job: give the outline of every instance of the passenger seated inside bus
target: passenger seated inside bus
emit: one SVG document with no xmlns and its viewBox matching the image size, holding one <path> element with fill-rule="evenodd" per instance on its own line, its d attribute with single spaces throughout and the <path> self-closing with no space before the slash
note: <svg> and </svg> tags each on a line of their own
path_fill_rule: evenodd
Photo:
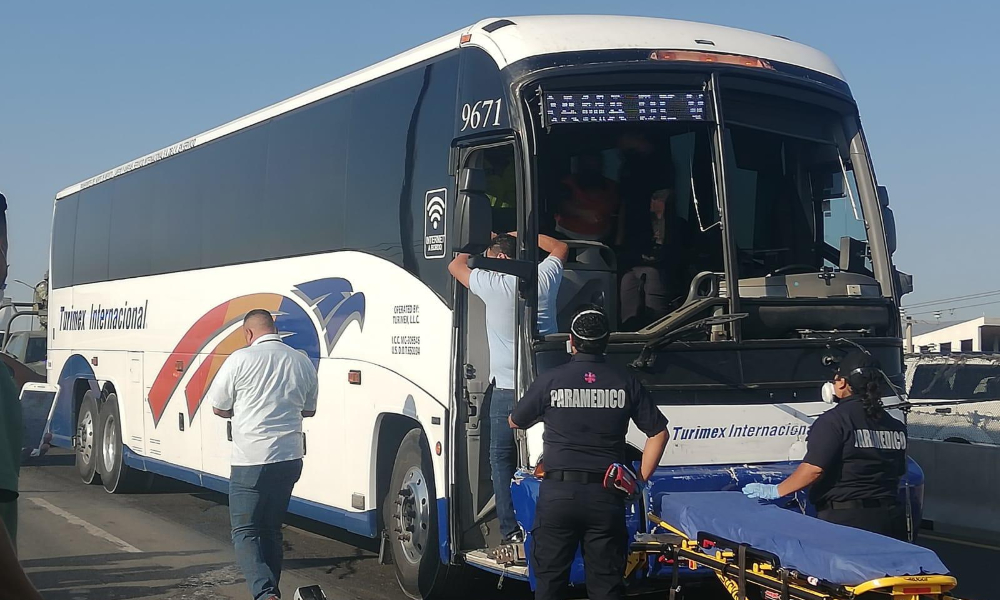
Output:
<svg viewBox="0 0 1000 600">
<path fill-rule="evenodd" d="M 555 229 L 570 239 L 598 241 L 610 241 L 615 231 L 615 218 L 619 208 L 619 198 L 616 182 L 604 176 L 603 156 L 598 152 L 588 151 L 573 158 L 573 172 L 561 179 L 555 219 Z"/>
<path fill-rule="evenodd" d="M 724 251 L 717 186 L 725 175 L 733 269 L 739 278 L 740 305 L 749 316 L 739 328 L 745 339 L 785 339 L 822 331 L 853 331 L 870 336 L 893 327 L 890 311 L 879 300 L 887 296 L 873 273 L 863 208 L 841 119 L 833 112 L 796 103 L 761 102 L 758 96 L 733 91 L 723 105 L 734 112 L 717 141 L 710 122 L 592 122 L 554 125 L 537 139 L 538 220 L 540 230 L 565 239 L 572 248 L 559 297 L 559 313 L 565 316 L 584 303 L 598 304 L 613 316 L 616 332 L 636 332 L 704 297 L 724 297 Z M 718 303 L 704 302 L 692 318 L 717 310 Z M 815 300 L 810 311 L 802 311 L 799 299 Z"/>
<path fill-rule="evenodd" d="M 676 261 L 670 259 L 677 254 L 676 242 L 680 233 L 674 230 L 676 219 L 674 210 L 667 211 L 667 203 L 672 201 L 672 189 L 664 188 L 653 192 L 649 202 L 649 212 L 638 223 L 631 235 L 619 237 L 618 248 L 624 249 L 627 241 L 634 249 L 630 264 L 635 264 L 622 273 L 620 287 L 619 310 L 623 330 L 638 329 L 668 314 L 679 292 L 677 286 L 679 275 Z M 625 219 L 619 218 L 620 223 L 624 223 Z"/>
<path fill-rule="evenodd" d="M 706 128 L 688 124 L 667 124 L 657 127 L 627 125 L 559 130 L 548 137 L 539 158 L 541 204 L 540 229 L 566 240 L 572 248 L 560 294 L 560 315 L 584 303 L 597 303 L 616 316 L 616 331 L 638 331 L 682 305 L 694 276 L 703 271 L 723 272 L 722 252 L 712 175 L 710 143 Z"/>
</svg>

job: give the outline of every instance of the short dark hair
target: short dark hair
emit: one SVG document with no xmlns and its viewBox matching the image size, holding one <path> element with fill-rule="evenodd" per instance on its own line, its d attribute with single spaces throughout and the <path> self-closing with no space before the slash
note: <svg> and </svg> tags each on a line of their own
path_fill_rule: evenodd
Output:
<svg viewBox="0 0 1000 600">
<path fill-rule="evenodd" d="M 574 346 L 578 352 L 589 354 L 604 354 L 609 340 L 610 332 L 609 320 L 601 307 L 594 305 L 586 305 L 576 311 L 571 321 L 570 332 Z"/>
<path fill-rule="evenodd" d="M 253 309 L 246 314 L 243 321 L 244 327 L 248 327 L 252 326 L 267 329 L 275 329 L 275 322 L 270 312 L 263 309 Z"/>
<path fill-rule="evenodd" d="M 502 253 L 511 258 L 516 257 L 517 247 L 516 237 L 505 233 L 496 236 L 492 241 L 488 248 L 496 253 Z"/>
</svg>

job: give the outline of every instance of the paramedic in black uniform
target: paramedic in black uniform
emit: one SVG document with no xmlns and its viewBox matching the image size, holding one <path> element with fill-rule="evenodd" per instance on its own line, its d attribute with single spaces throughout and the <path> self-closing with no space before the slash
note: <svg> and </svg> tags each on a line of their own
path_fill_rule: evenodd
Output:
<svg viewBox="0 0 1000 600">
<path fill-rule="evenodd" d="M 578 547 L 582 544 L 588 597 L 592 600 L 624 599 L 624 572 L 628 538 L 625 521 L 626 496 L 620 491 L 603 487 L 605 473 L 612 463 L 625 463 L 626 435 L 630 419 L 648 436 L 642 455 L 640 478 L 645 481 L 658 465 L 668 440 L 667 421 L 638 380 L 623 370 L 605 363 L 604 354 L 610 331 L 607 316 L 597 308 L 579 310 L 571 322 L 570 335 L 573 356 L 570 362 L 540 375 L 515 407 L 509 419 L 511 428 L 526 428 L 540 421 L 545 424 L 543 451 L 545 471 L 538 498 L 533 532 L 532 563 L 536 580 L 536 600 L 560 600 L 567 597 L 570 568 Z"/>
<path fill-rule="evenodd" d="M 905 425 L 888 414 L 881 404 L 881 382 L 883 378 L 878 362 L 872 356 L 855 349 L 842 359 L 832 384 L 837 405 L 817 418 L 808 434 L 806 456 L 794 473 L 777 485 L 754 483 L 744 487 L 743 492 L 753 498 L 776 499 L 796 492 L 810 486 L 809 499 L 816 507 L 819 518 L 830 522 L 862 529 L 903 540 L 907 539 L 905 510 L 898 501 L 899 479 L 905 474 L 907 437 Z"/>
</svg>

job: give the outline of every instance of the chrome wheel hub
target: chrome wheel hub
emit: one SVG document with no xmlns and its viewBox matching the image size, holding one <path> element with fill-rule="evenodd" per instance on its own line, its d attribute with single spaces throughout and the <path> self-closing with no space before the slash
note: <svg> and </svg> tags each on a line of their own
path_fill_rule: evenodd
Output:
<svg viewBox="0 0 1000 600">
<path fill-rule="evenodd" d="M 78 449 L 85 463 L 89 464 L 92 458 L 93 445 L 94 441 L 94 421 L 92 413 L 87 412 L 79 427 L 79 445 Z"/>
<path fill-rule="evenodd" d="M 394 533 L 400 544 L 404 558 L 412 564 L 417 564 L 426 550 L 429 537 L 431 501 L 427 481 L 419 467 L 412 467 L 407 472 L 403 479 L 395 504 L 396 508 Z"/>
<path fill-rule="evenodd" d="M 102 445 L 102 451 L 103 461 L 106 473 L 110 473 L 114 469 L 117 458 L 117 435 L 115 419 L 113 415 L 109 415 L 107 420 L 104 425 Z"/>
</svg>

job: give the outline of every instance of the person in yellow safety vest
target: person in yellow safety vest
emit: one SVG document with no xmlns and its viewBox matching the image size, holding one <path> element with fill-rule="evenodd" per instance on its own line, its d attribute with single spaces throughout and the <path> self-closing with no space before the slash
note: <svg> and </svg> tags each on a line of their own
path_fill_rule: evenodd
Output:
<svg viewBox="0 0 1000 600">
<path fill-rule="evenodd" d="M 514 162 L 505 156 L 494 156 L 486 158 L 486 179 L 487 187 L 486 194 L 493 209 L 494 228 L 499 231 L 511 231 L 517 229 L 516 203 L 517 199 Z"/>
<path fill-rule="evenodd" d="M 577 171 L 561 180 L 568 193 L 561 199 L 556 217 L 556 229 L 571 238 L 599 241 L 607 239 L 615 230 L 614 223 L 620 204 L 616 183 L 603 175 L 603 160 L 600 154 L 595 152 L 588 152 L 577 157 Z"/>
<path fill-rule="evenodd" d="M 516 206 L 516 184 L 513 163 L 508 161 L 502 168 L 488 171 L 486 179 L 487 183 L 487 196 L 490 200 L 492 208 L 500 209 L 514 209 Z"/>
</svg>

